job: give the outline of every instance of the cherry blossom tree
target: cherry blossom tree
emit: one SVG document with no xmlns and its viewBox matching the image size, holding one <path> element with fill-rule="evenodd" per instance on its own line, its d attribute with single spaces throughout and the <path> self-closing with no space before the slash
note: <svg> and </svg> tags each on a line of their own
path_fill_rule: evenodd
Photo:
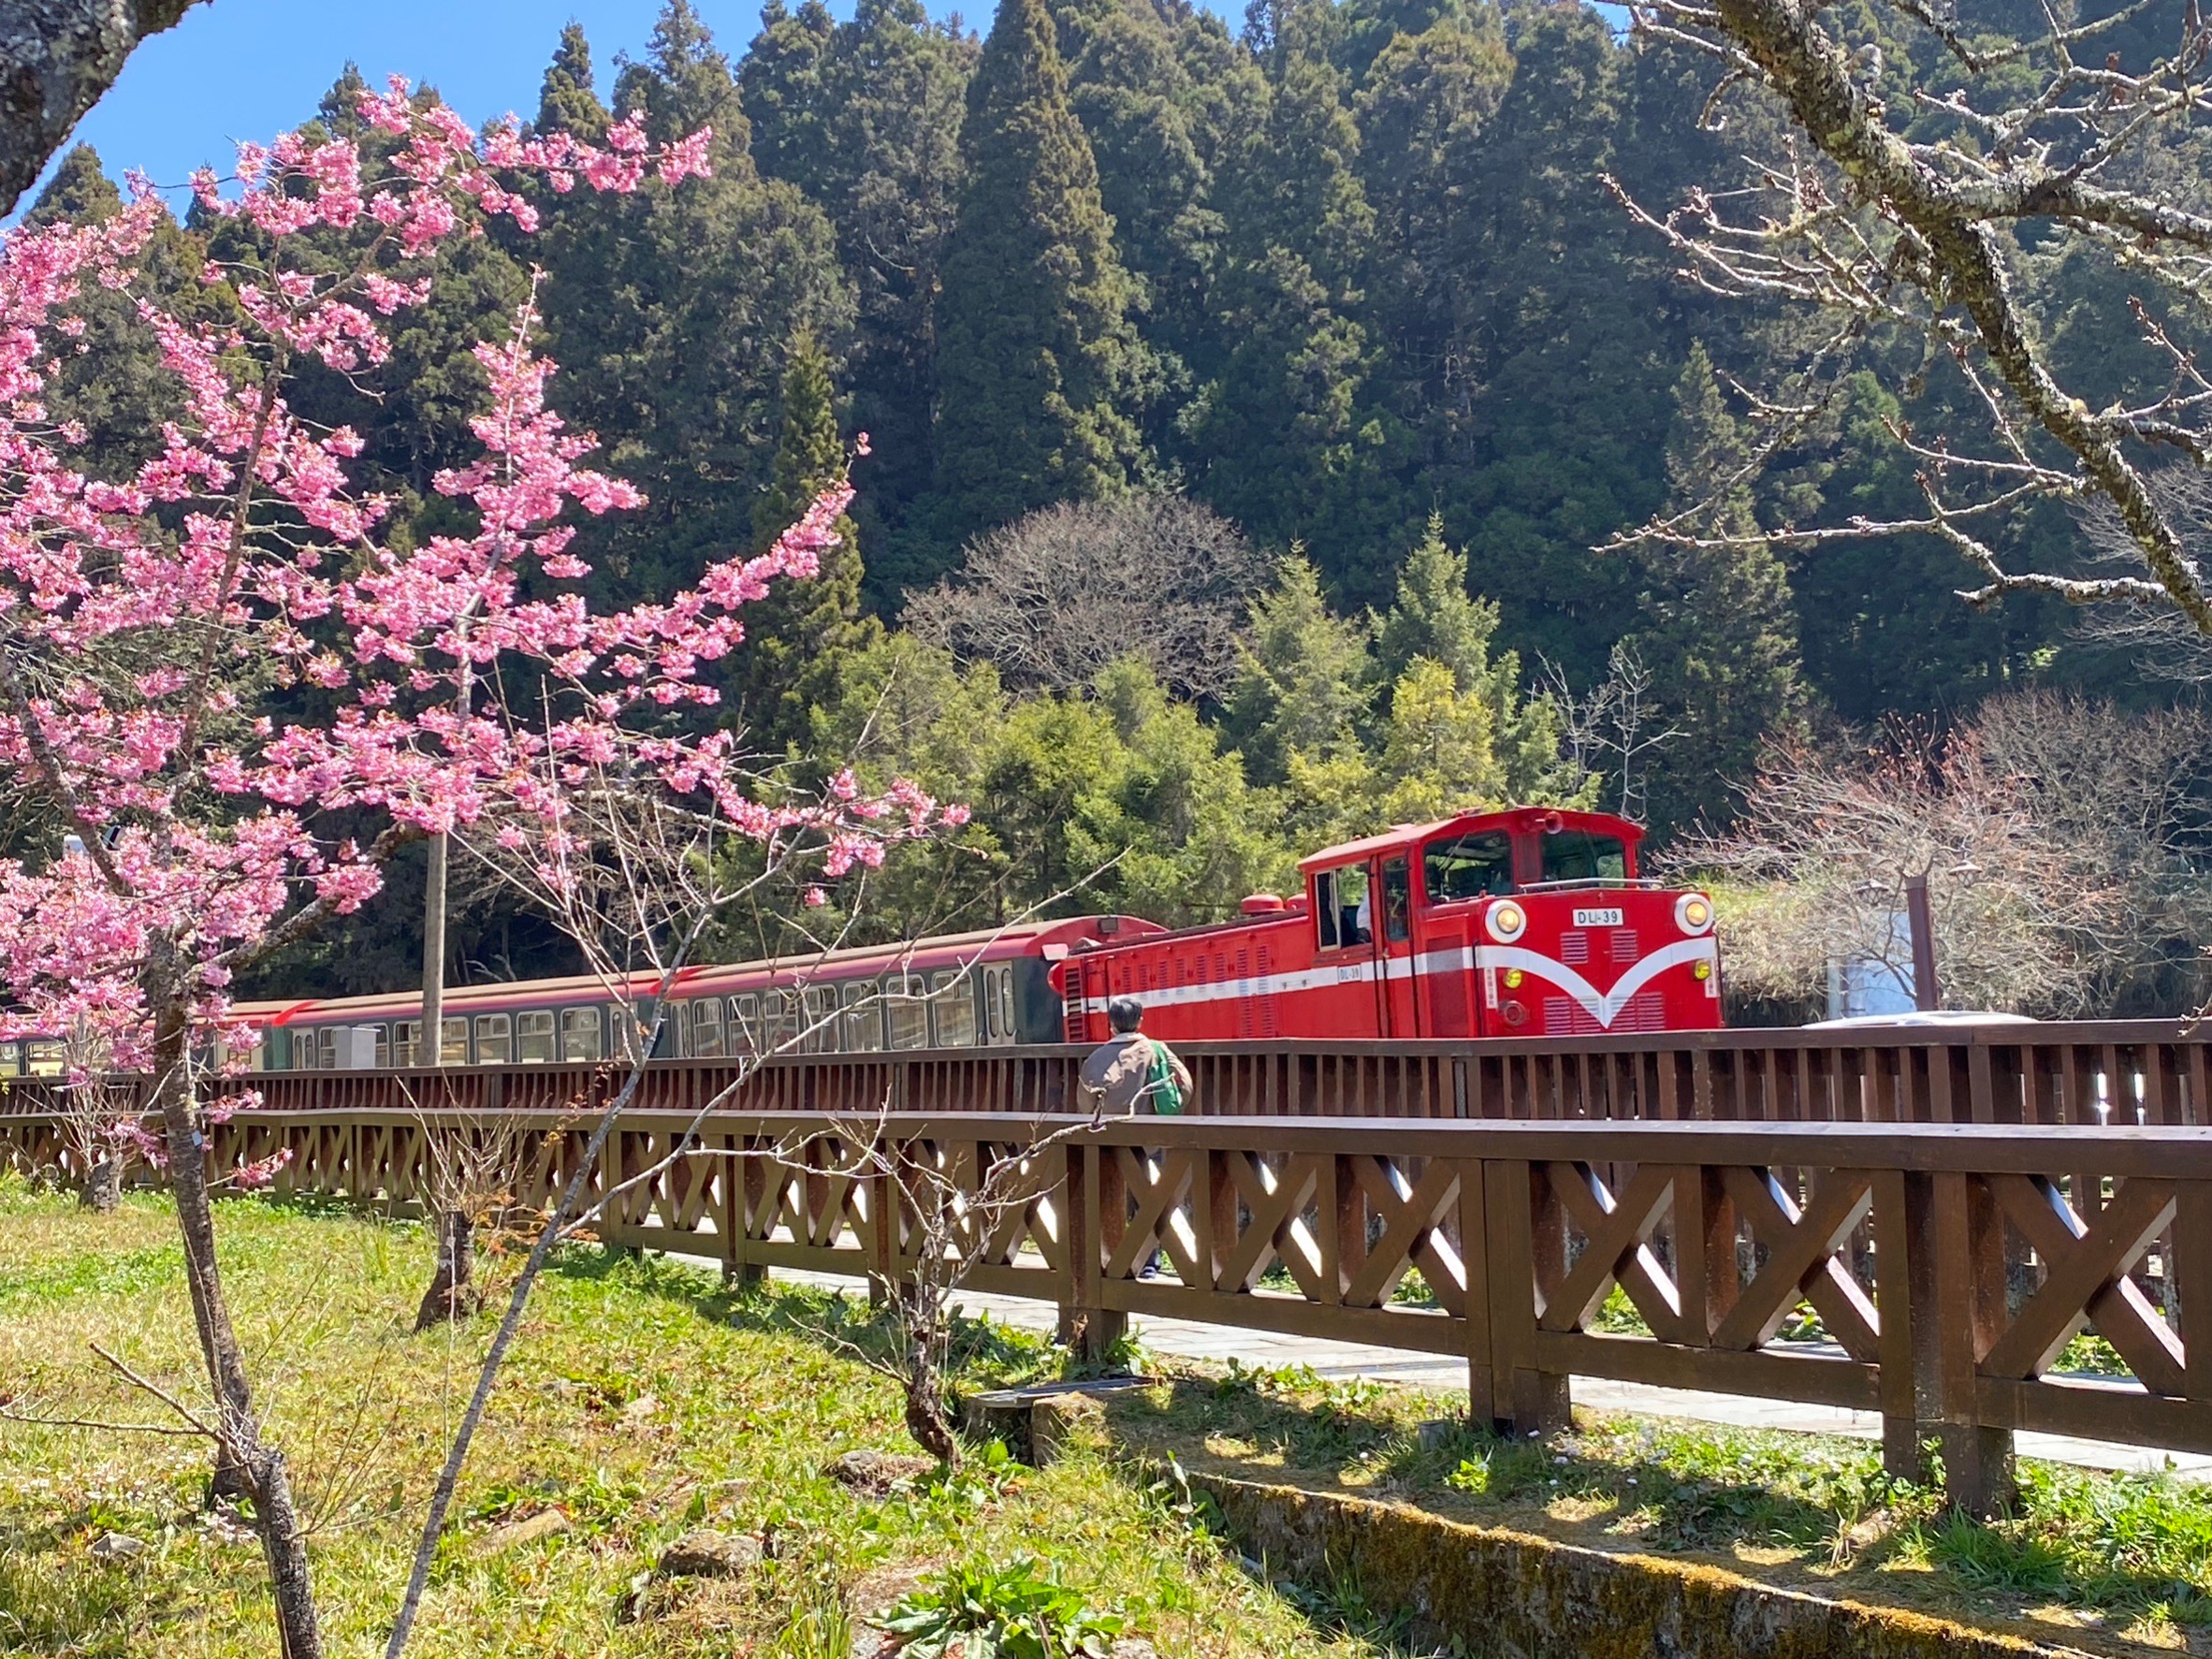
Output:
<svg viewBox="0 0 2212 1659">
<path fill-rule="evenodd" d="M 392 502 L 349 479 L 357 435 L 308 422 L 286 399 L 296 376 L 315 366 L 357 379 L 386 361 L 386 320 L 425 301 L 429 258 L 498 215 L 535 227 L 526 185 L 624 193 L 705 172 L 709 133 L 654 147 L 632 116 L 596 146 L 494 123 L 479 131 L 399 80 L 361 99 L 381 161 L 345 139 L 241 146 L 236 178 L 193 181 L 203 211 L 242 223 L 246 254 L 201 273 L 234 302 L 211 322 L 148 292 L 136 265 L 167 211 L 149 186 L 105 223 L 13 231 L 0 246 L 0 779 L 51 806 L 53 853 L 0 864 L 0 1036 L 65 1032 L 149 1079 L 147 1134 L 169 1178 L 212 1404 L 189 1418 L 214 1444 L 218 1480 L 252 1500 L 286 1659 L 323 1652 L 304 1541 L 283 1452 L 265 1436 L 217 1266 L 211 1184 L 268 1171 L 210 1171 L 203 1136 L 219 1071 L 256 1041 L 233 1011 L 228 989 L 240 970 L 374 897 L 386 862 L 412 839 L 479 827 L 558 869 L 589 860 L 579 794 L 614 788 L 678 801 L 788 862 L 817 859 L 823 880 L 880 861 L 885 845 L 957 817 L 910 789 L 866 798 L 846 779 L 813 799 L 764 792 L 732 731 L 716 728 L 703 667 L 742 645 L 741 611 L 779 579 L 810 577 L 851 491 L 833 487 L 764 554 L 709 564 L 692 589 L 617 614 L 594 613 L 575 587 L 588 569 L 569 549 L 574 518 L 635 506 L 635 489 L 584 464 L 593 440 L 567 429 L 546 398 L 552 366 L 532 354 L 533 309 L 477 351 L 490 396 L 473 429 L 482 458 L 434 480 L 475 527 L 413 545 L 390 531 Z M 98 477 L 81 453 L 84 434 L 48 411 L 50 378 L 83 344 L 78 306 L 97 287 L 132 295 L 178 392 L 158 452 L 128 478 Z"/>
</svg>

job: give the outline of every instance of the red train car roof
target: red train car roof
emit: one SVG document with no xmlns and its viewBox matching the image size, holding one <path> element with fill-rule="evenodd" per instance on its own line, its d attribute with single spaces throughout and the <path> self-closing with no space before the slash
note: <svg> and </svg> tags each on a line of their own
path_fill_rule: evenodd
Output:
<svg viewBox="0 0 2212 1659">
<path fill-rule="evenodd" d="M 1100 938 L 1131 939 L 1165 930 L 1138 917 L 1085 917 L 1017 923 L 1002 927 L 786 958 L 723 965 L 699 964 L 681 969 L 670 990 L 673 997 L 715 994 L 758 986 L 799 984 L 824 978 L 852 977 L 892 969 L 924 972 L 1033 954 L 1054 954 L 1053 948 Z M 597 976 L 584 976 L 448 987 L 444 1002 L 451 1014 L 600 1001 L 610 996 L 608 985 Z M 238 1013 L 266 1026 L 283 1026 L 327 1017 L 404 1016 L 420 1006 L 419 991 L 410 990 L 338 998 L 240 1003 Z M 646 971 L 630 976 L 626 986 L 631 996 L 649 996 L 662 976 Z"/>
<path fill-rule="evenodd" d="M 1614 815 L 1573 809 L 1522 807 L 1463 814 L 1425 823 L 1398 825 L 1378 834 L 1318 851 L 1298 862 L 1301 873 L 1334 866 L 1414 846 L 1443 833 L 1472 833 L 1486 829 L 1502 829 L 1510 832 L 1537 833 L 1550 829 L 1573 829 L 1611 836 L 1632 845 L 1646 833 L 1640 825 Z"/>
</svg>

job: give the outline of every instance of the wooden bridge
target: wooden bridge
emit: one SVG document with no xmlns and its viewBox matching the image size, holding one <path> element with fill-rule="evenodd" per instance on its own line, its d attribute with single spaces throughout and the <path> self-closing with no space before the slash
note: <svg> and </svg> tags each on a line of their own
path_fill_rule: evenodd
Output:
<svg viewBox="0 0 2212 1659">
<path fill-rule="evenodd" d="M 585 1182 L 609 1243 L 718 1258 L 734 1275 L 777 1265 L 894 1280 L 914 1271 L 917 1188 L 868 1171 L 923 1163 L 961 1192 L 1006 1157 L 1027 1158 L 1015 1202 L 964 1212 L 958 1244 L 972 1287 L 1056 1303 L 1067 1332 L 1095 1345 L 1135 1312 L 1464 1357 L 1473 1414 L 1530 1433 L 1564 1423 L 1573 1375 L 1878 1411 L 1892 1471 L 1917 1475 L 1933 1446 L 1954 1498 L 1983 1510 L 2004 1497 L 2016 1429 L 2212 1453 L 2212 1134 L 2205 1131 L 2212 1041 L 2171 1026 L 2132 1023 L 1906 1032 L 1736 1032 L 1537 1043 L 1193 1044 L 1193 1115 L 1114 1120 L 1072 1130 L 1081 1050 L 968 1051 L 654 1065 Z M 525 1128 L 524 1201 L 545 1204 L 577 1170 L 610 1069 L 517 1067 L 496 1070 L 279 1074 L 249 1080 L 263 1099 L 213 1131 L 210 1157 L 227 1168 L 289 1150 L 278 1188 L 405 1208 L 425 1193 L 431 1137 Z M 15 1082 L 0 1100 L 0 1148 L 25 1164 L 71 1164 L 55 1084 Z M 2084 1328 L 2117 1350 L 2132 1380 L 2055 1377 L 2049 1367 Z M 1590 1327 L 1617 1285 L 1652 1334 L 1600 1334 Z M 1810 1307 L 1827 1341 L 1783 1340 Z"/>
</svg>

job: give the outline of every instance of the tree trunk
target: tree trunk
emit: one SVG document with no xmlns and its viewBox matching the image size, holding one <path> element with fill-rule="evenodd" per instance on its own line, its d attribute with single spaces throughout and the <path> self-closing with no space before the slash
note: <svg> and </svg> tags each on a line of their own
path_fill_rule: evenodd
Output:
<svg viewBox="0 0 2212 1659">
<path fill-rule="evenodd" d="M 473 1220 L 465 1209 L 454 1208 L 440 1211 L 437 1216 L 437 1252 L 434 1277 L 420 1305 L 415 1329 L 418 1333 L 441 1323 L 458 1321 L 473 1316 L 481 1307 L 481 1297 L 473 1282 L 474 1251 Z"/>
<path fill-rule="evenodd" d="M 146 36 L 171 27 L 194 0 L 17 0 L 7 7 L 5 30 L 0 30 L 0 212 L 11 211 L 83 114 L 115 80 L 131 50 Z"/>
<path fill-rule="evenodd" d="M 918 1446 L 950 1472 L 959 1468 L 961 1449 L 946 1403 L 943 1375 L 939 1367 L 933 1344 L 925 1333 L 918 1333 L 909 1343 L 904 1424 Z"/>
<path fill-rule="evenodd" d="M 149 997 L 154 1023 L 154 1099 L 166 1137 L 169 1177 L 176 1206 L 194 1317 L 216 1405 L 218 1484 L 236 1485 L 249 1498 L 270 1579 L 282 1659 L 322 1659 L 323 1650 L 304 1535 L 282 1452 L 262 1441 L 238 1335 L 228 1312 L 219 1274 L 206 1151 L 188 1067 L 189 1033 L 184 1002 L 174 987 L 156 979 Z"/>
<path fill-rule="evenodd" d="M 122 1171 L 121 1160 L 111 1153 L 90 1165 L 80 1196 L 80 1206 L 101 1214 L 111 1214 L 119 1208 Z"/>
<path fill-rule="evenodd" d="M 443 997 L 446 930 L 448 837 L 444 834 L 429 837 L 427 853 L 421 1014 L 415 1064 L 437 1068 L 443 1065 Z"/>
</svg>

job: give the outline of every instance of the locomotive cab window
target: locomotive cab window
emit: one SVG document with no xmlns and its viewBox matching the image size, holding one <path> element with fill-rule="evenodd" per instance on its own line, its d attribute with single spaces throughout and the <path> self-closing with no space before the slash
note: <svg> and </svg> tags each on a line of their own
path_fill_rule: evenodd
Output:
<svg viewBox="0 0 2212 1659">
<path fill-rule="evenodd" d="M 1385 861 L 1381 870 L 1382 908 L 1386 940 L 1394 943 L 1406 941 L 1410 937 L 1410 891 L 1408 860 L 1403 856 Z"/>
<path fill-rule="evenodd" d="M 1363 865 L 1349 865 L 1319 873 L 1316 879 L 1316 913 L 1319 943 L 1322 949 L 1351 947 L 1370 942 L 1372 925 L 1368 901 L 1368 872 Z"/>
<path fill-rule="evenodd" d="M 1620 838 L 1576 830 L 1567 830 L 1542 837 L 1542 880 L 1620 880 L 1627 879 L 1626 851 Z"/>
<path fill-rule="evenodd" d="M 1425 892 L 1428 903 L 1436 905 L 1506 894 L 1513 891 L 1511 838 L 1506 833 L 1494 831 L 1474 833 L 1429 843 L 1422 851 Z"/>
</svg>

